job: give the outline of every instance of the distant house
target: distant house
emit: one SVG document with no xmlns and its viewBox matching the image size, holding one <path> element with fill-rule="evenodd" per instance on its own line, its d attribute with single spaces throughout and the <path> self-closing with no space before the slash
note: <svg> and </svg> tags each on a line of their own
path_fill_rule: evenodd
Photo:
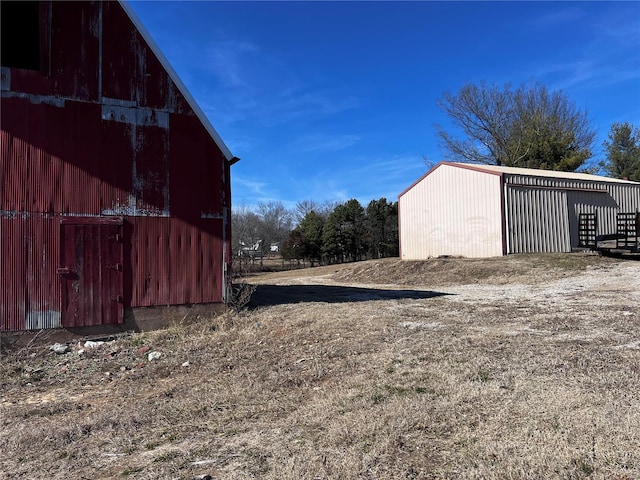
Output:
<svg viewBox="0 0 640 480">
<path fill-rule="evenodd" d="M 230 233 L 230 167 L 236 160 L 127 4 L 119 2 L 40 2 L 1 2 L 2 40 L 0 143 L 0 329 L 5 331 L 121 324 L 127 312 L 134 314 L 142 307 L 162 305 L 224 304 L 229 291 L 231 256 Z"/>
<path fill-rule="evenodd" d="M 597 235 L 616 232 L 617 212 L 637 212 L 640 208 L 640 183 L 586 174 L 504 167 L 441 162 L 402 193 L 399 198 L 400 255 L 402 259 L 422 259 L 444 255 L 475 257 L 486 257 L 517 253 L 552 252 L 569 252 L 579 245 L 579 214 L 597 213 Z"/>
</svg>

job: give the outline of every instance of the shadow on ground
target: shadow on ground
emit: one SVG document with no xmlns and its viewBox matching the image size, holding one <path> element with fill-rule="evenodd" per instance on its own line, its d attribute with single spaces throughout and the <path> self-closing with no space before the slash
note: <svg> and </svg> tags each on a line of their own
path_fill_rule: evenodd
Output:
<svg viewBox="0 0 640 480">
<path fill-rule="evenodd" d="M 437 297 L 450 294 L 442 292 L 415 290 L 397 290 L 365 288 L 341 286 L 306 285 L 289 285 L 285 286 L 269 285 L 257 285 L 255 291 L 252 295 L 248 307 L 253 308 L 285 304 L 308 302 L 342 303 L 392 299 L 424 299 Z"/>
</svg>

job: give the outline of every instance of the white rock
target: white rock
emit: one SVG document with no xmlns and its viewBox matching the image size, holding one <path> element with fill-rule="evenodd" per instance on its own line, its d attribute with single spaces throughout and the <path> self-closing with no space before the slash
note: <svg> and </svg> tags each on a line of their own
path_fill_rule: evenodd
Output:
<svg viewBox="0 0 640 480">
<path fill-rule="evenodd" d="M 181 366 L 183 367 L 187 367 L 191 365 L 190 364 L 189 361 L 185 361 Z"/>
<path fill-rule="evenodd" d="M 160 359 L 162 355 L 161 352 L 153 351 L 155 352 L 150 352 L 148 355 L 148 361 L 152 361 Z"/>
<path fill-rule="evenodd" d="M 97 348 L 105 343 L 106 342 L 100 341 L 86 341 L 84 344 L 84 348 L 87 349 L 91 348 L 92 349 Z"/>
<path fill-rule="evenodd" d="M 69 350 L 69 346 L 65 344 L 56 343 L 50 347 L 50 351 L 51 350 L 58 354 L 64 354 L 68 352 Z"/>
</svg>

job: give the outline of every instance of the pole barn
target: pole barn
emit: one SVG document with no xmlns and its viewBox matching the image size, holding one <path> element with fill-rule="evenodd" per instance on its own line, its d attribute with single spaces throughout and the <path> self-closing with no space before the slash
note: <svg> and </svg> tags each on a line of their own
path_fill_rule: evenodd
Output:
<svg viewBox="0 0 640 480">
<path fill-rule="evenodd" d="M 514 253 L 569 252 L 581 246 L 581 220 L 586 215 L 593 215 L 598 221 L 592 225 L 594 238 L 614 233 L 619 229 L 619 220 L 621 212 L 630 212 L 634 220 L 631 228 L 637 245 L 638 213 L 640 206 L 640 183 L 586 174 L 507 167 L 441 162 L 402 193 L 399 198 L 400 255 L 402 259 L 416 260 L 445 255 L 472 257 L 490 257 Z"/>
<path fill-rule="evenodd" d="M 2 2 L 0 201 L 0 330 L 9 331 L 113 325 L 122 325 L 126 314 L 147 306 L 206 304 L 212 306 L 225 304 L 230 287 L 230 166 L 236 161 L 126 2 Z"/>
</svg>

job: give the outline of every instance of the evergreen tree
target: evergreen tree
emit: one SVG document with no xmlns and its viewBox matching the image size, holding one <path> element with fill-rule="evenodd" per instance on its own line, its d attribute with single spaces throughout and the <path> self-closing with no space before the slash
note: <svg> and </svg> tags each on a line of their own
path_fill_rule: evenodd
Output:
<svg viewBox="0 0 640 480">
<path fill-rule="evenodd" d="M 614 123 L 611 128 L 608 138 L 603 144 L 606 151 L 606 161 L 601 164 L 607 174 L 614 178 L 626 178 L 633 181 L 640 181 L 640 130 L 626 121 L 625 123 Z"/>
</svg>

